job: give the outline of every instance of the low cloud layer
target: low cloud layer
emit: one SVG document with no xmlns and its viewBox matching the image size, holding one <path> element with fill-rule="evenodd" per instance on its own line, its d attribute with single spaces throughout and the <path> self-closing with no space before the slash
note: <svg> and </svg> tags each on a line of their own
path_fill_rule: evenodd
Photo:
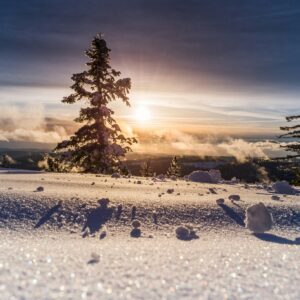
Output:
<svg viewBox="0 0 300 300">
<path fill-rule="evenodd" d="M 45 117 L 43 107 L 38 105 L 27 105 L 26 107 L 10 106 L 1 105 L 0 128 L 0 141 L 4 141 L 9 142 L 14 141 L 23 142 L 52 143 L 56 143 L 67 137 L 71 132 L 70 126 L 67 121 L 60 121 Z"/>
<path fill-rule="evenodd" d="M 279 156 L 284 155 L 284 151 L 279 146 L 279 145 L 269 141 L 256 141 L 252 142 L 240 138 L 224 137 L 208 135 L 198 135 L 184 132 L 177 130 L 138 130 L 133 128 L 126 124 L 121 124 L 125 134 L 129 136 L 136 136 L 140 143 L 133 146 L 133 151 L 139 153 L 152 154 L 185 155 L 212 156 L 235 156 L 239 161 L 243 161 L 250 157 L 257 157 L 266 158 L 272 156 Z M 74 131 L 77 125 L 73 122 L 69 120 L 62 120 L 45 117 L 42 106 L 30 105 L 25 108 L 16 106 L 1 106 L 0 127 L 0 141 L 11 142 L 20 142 L 35 143 L 54 144 L 68 138 Z"/>
<path fill-rule="evenodd" d="M 141 136 L 140 143 L 134 146 L 134 151 L 147 153 L 151 153 L 185 155 L 214 156 L 233 156 L 240 161 L 244 161 L 250 157 L 257 157 L 266 158 L 276 156 L 284 155 L 284 153 L 278 144 L 270 141 L 258 141 L 252 142 L 237 138 L 225 137 L 221 138 L 216 136 L 199 137 L 191 134 L 181 132 L 176 130 L 168 131 L 163 130 L 157 132 Z"/>
</svg>

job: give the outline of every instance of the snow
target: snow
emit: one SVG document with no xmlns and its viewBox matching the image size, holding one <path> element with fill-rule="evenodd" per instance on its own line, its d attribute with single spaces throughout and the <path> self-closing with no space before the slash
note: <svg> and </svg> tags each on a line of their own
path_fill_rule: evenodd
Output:
<svg viewBox="0 0 300 300">
<path fill-rule="evenodd" d="M 270 214 L 268 210 L 262 202 L 259 203 L 251 206 L 247 208 L 246 213 L 246 227 L 251 231 L 257 233 L 262 233 L 268 231 L 272 228 L 273 220 L 271 213 Z"/>
<path fill-rule="evenodd" d="M 190 174 L 187 176 L 188 180 L 195 182 L 210 183 L 217 183 L 222 181 L 222 179 L 220 171 L 212 169 L 208 171 L 202 171 L 200 170 L 194 171 Z"/>
<path fill-rule="evenodd" d="M 298 192 L 297 191 L 297 190 L 291 186 L 288 182 L 284 181 L 280 181 L 273 184 L 272 187 L 276 193 L 283 194 L 292 195 Z"/>
<path fill-rule="evenodd" d="M 180 180 L 154 182 L 150 179 L 135 177 L 129 182 L 127 178 L 114 179 L 109 176 L 97 176 L 89 174 L 57 174 L 53 173 L 21 174 L 1 173 L 0 178 L 0 291 L 1 299 L 197 299 L 299 299 L 300 295 L 300 239 L 300 196 L 290 195 L 278 201 L 272 201 L 272 193 L 250 184 L 246 190 L 243 184 L 207 184 Z M 269 233 L 251 234 L 240 220 L 245 220 L 246 209 L 261 202 L 273 216 L 273 227 Z M 194 235 L 195 230 L 199 238 L 178 240 L 175 230 L 181 225 Z M 93 221 L 102 223 L 93 234 L 88 226 L 82 233 L 83 226 L 91 216 Z M 242 200 L 236 203 L 229 201 L 217 204 L 216 199 L 227 199 L 231 195 L 239 195 Z M 176 186 L 177 195 L 165 193 L 161 199 L 158 194 Z M 133 220 L 139 220 L 141 228 L 133 228 L 131 224 Z M 33 192 L 41 183 L 44 188 L 42 193 Z M 218 195 L 206 192 L 213 187 Z M 104 229 L 106 233 L 105 238 L 99 239 Z M 107 214 L 103 218 L 103 209 Z M 139 186 L 133 183 L 139 181 Z"/>
</svg>

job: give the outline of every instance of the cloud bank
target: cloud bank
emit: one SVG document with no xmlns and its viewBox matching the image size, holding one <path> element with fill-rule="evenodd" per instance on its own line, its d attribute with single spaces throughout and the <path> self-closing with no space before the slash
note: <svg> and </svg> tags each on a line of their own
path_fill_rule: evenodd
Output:
<svg viewBox="0 0 300 300">
<path fill-rule="evenodd" d="M 56 122 L 50 118 L 46 118 L 42 106 L 30 104 L 25 107 L 2 105 L 0 107 L 1 112 L 0 119 L 0 141 L 4 141 L 8 142 L 15 141 L 45 143 L 56 143 L 67 137 L 70 133 L 69 127 L 62 123 L 62 121 Z"/>
</svg>

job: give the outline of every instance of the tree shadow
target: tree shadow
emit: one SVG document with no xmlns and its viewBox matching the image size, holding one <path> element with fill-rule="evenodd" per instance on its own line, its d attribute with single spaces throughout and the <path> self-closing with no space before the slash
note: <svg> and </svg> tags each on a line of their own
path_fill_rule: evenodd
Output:
<svg viewBox="0 0 300 300">
<path fill-rule="evenodd" d="M 236 212 L 231 208 L 225 204 L 219 204 L 219 206 L 223 209 L 225 213 L 239 225 L 245 227 L 245 224 L 243 218 Z"/>
<path fill-rule="evenodd" d="M 58 211 L 61 206 L 61 204 L 58 204 L 54 206 L 47 211 L 40 219 L 34 227 L 34 228 L 38 228 L 40 227 L 49 220 L 54 213 Z"/>
<path fill-rule="evenodd" d="M 87 215 L 87 220 L 82 229 L 82 231 L 85 231 L 87 227 L 88 229 L 89 227 L 90 234 L 92 234 L 100 230 L 100 229 L 106 222 L 112 218 L 113 210 L 112 208 L 108 207 L 108 203 L 105 203 L 99 202 L 100 206 L 92 210 L 88 216 Z"/>
<path fill-rule="evenodd" d="M 254 236 L 261 240 L 265 241 L 279 244 L 294 245 L 300 245 L 300 238 L 296 238 L 295 240 L 291 240 L 274 234 L 266 233 L 253 233 Z"/>
</svg>

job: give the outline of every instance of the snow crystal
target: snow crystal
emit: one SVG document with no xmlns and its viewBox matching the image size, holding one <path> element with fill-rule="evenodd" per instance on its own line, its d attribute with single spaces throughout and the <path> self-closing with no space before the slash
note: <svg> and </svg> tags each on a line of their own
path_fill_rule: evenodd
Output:
<svg viewBox="0 0 300 300">
<path fill-rule="evenodd" d="M 246 226 L 249 230 L 255 233 L 262 233 L 271 229 L 273 221 L 271 213 L 270 213 L 262 202 L 259 203 L 254 205 L 247 208 L 246 213 L 246 221 L 245 219 Z"/>
</svg>

